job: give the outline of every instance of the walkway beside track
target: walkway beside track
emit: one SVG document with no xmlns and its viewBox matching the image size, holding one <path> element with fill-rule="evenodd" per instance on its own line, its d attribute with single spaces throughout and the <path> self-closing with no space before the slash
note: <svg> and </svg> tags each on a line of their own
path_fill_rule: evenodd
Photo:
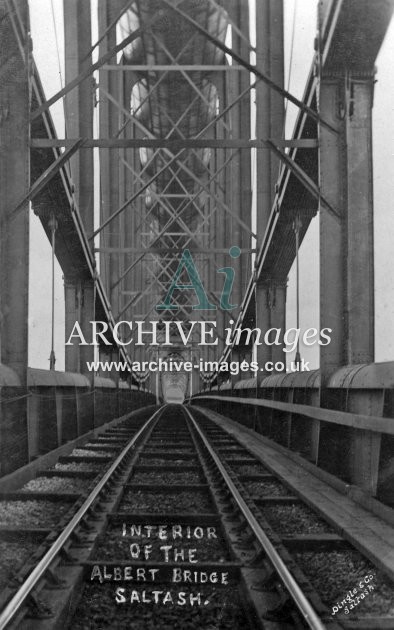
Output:
<svg viewBox="0 0 394 630">
<path fill-rule="evenodd" d="M 351 498 L 345 495 L 312 473 L 313 465 L 308 462 L 308 468 L 302 466 L 302 457 L 296 463 L 295 457 L 289 458 L 285 453 L 285 449 L 266 438 L 230 419 L 206 408 L 193 405 L 193 409 L 199 410 L 236 438 L 256 456 L 263 459 L 265 465 L 270 468 L 307 503 L 321 514 L 340 534 L 371 559 L 373 563 L 380 567 L 394 579 L 394 529 L 392 524 L 386 523 L 380 518 L 361 506 Z M 389 508 L 384 508 L 389 512 L 394 519 L 394 511 Z"/>
</svg>

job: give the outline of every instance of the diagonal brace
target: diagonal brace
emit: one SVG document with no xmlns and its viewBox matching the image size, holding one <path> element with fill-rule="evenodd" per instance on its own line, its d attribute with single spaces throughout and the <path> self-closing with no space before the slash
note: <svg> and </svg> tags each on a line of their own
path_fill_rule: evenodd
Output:
<svg viewBox="0 0 394 630">
<path fill-rule="evenodd" d="M 28 201 L 30 201 L 38 195 L 53 178 L 63 166 L 80 147 L 83 143 L 83 139 L 79 139 L 68 149 L 61 154 L 44 172 L 33 184 L 28 192 L 17 205 L 9 214 L 9 216 L 15 216 L 16 213 L 20 211 L 24 204 Z"/>
<path fill-rule="evenodd" d="M 321 194 L 319 187 L 313 181 L 304 171 L 301 167 L 284 152 L 275 146 L 271 141 L 267 140 L 267 142 L 271 149 L 303 185 L 308 191 L 308 192 L 328 209 L 330 213 L 334 215 L 336 219 L 341 220 L 340 214 Z"/>
</svg>

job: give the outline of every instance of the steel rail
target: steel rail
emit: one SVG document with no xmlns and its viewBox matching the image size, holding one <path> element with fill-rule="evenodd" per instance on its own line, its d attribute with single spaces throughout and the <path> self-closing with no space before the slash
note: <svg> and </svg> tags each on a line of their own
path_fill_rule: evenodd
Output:
<svg viewBox="0 0 394 630">
<path fill-rule="evenodd" d="M 164 405 L 153 414 L 124 448 L 104 475 L 86 499 L 82 505 L 31 573 L 26 580 L 7 604 L 0 615 L 0 630 L 3 630 L 10 623 L 25 601 L 28 596 L 42 578 L 59 552 L 88 511 L 104 487 L 124 458 L 135 445 L 140 436 L 142 435 L 157 416 L 162 414 L 166 405 Z"/>
<path fill-rule="evenodd" d="M 327 630 L 325 626 L 309 601 L 306 597 L 291 573 L 253 514 L 243 498 L 214 450 L 193 417 L 189 410 L 185 406 L 185 410 L 193 424 L 196 431 L 199 435 L 221 474 L 238 507 L 246 519 L 249 526 L 264 550 L 300 612 L 308 625 L 313 630 Z"/>
</svg>

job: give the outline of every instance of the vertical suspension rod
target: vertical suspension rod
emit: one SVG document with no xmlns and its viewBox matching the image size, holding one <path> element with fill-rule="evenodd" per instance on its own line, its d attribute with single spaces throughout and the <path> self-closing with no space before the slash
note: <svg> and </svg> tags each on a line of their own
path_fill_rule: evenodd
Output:
<svg viewBox="0 0 394 630">
<path fill-rule="evenodd" d="M 51 280 L 52 284 L 51 289 L 51 349 L 49 361 L 50 363 L 50 370 L 54 370 L 56 361 L 55 353 L 54 348 L 54 339 L 55 317 L 55 235 L 57 227 L 57 222 L 53 213 L 52 215 L 49 224 L 51 231 L 51 273 L 52 277 Z"/>
</svg>

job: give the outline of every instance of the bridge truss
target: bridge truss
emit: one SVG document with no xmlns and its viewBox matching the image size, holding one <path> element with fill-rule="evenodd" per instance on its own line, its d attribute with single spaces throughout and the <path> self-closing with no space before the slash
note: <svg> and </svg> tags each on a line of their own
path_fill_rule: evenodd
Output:
<svg viewBox="0 0 394 630">
<path fill-rule="evenodd" d="M 28 232 L 30 201 L 39 216 L 64 273 L 67 340 L 77 319 L 88 338 L 91 320 L 106 320 L 111 331 L 119 320 L 216 320 L 220 346 L 204 350 L 206 358 L 251 355 L 251 346 L 225 346 L 222 334 L 231 317 L 241 326 L 285 329 L 287 276 L 313 216 L 320 210 L 320 327 L 333 329 L 331 345 L 321 348 L 322 405 L 324 401 L 324 384 L 337 366 L 374 361 L 371 111 L 373 102 L 374 64 L 392 15 L 393 1 L 326 0 L 320 4 L 316 54 L 301 102 L 283 87 L 283 6 L 276 0 L 261 0 L 256 3 L 256 46 L 250 40 L 250 8 L 247 0 L 152 0 L 148 1 L 98 0 L 98 41 L 91 45 L 91 6 L 87 0 L 65 1 L 66 86 L 46 100 L 31 52 L 27 0 L 1 0 L 2 135 L 3 139 L 1 216 L 3 223 L 2 260 L 3 329 L 2 359 L 24 382 L 27 366 L 27 302 Z M 159 311 L 184 249 L 191 251 L 213 311 L 196 311 L 194 292 L 178 293 L 178 311 Z M 86 361 L 93 358 L 93 349 L 76 343 L 66 348 L 66 371 L 86 372 Z M 231 300 L 238 308 L 228 311 L 219 308 L 224 276 L 218 270 L 232 265 L 237 276 Z M 101 353 L 131 361 L 146 354 L 146 347 L 101 346 Z M 64 98 L 66 117 L 66 138 L 56 137 L 49 107 Z M 284 99 L 296 104 L 299 112 L 292 138 L 284 138 Z M 282 346 L 262 346 L 256 349 L 260 362 L 282 358 Z M 94 189 L 100 186 L 99 207 L 95 209 Z M 232 259 L 228 252 L 235 245 L 241 255 Z M 252 192 L 255 153 L 256 186 Z M 174 339 L 174 352 L 182 349 Z"/>
</svg>

